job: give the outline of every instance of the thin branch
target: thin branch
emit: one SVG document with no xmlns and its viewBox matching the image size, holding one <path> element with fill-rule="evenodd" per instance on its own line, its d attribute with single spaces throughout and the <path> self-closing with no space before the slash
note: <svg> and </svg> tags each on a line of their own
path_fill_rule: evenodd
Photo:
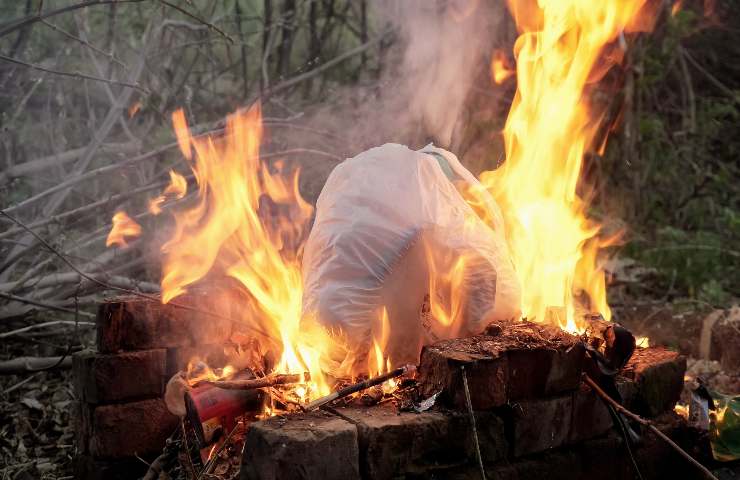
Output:
<svg viewBox="0 0 740 480">
<path fill-rule="evenodd" d="M 75 41 L 104 56 L 127 71 L 128 67 L 123 62 L 116 58 L 114 54 L 110 52 L 106 52 L 87 41 L 76 36 L 59 27 L 52 23 L 42 19 L 41 22 L 66 37 Z"/>
<path fill-rule="evenodd" d="M 184 9 L 168 1 L 164 0 L 159 0 L 159 2 L 168 7 L 176 10 L 206 26 L 210 29 L 216 32 L 228 40 L 232 44 L 234 44 L 234 40 L 226 33 L 211 23 Z"/>
<path fill-rule="evenodd" d="M 51 69 L 35 64 L 29 63 L 0 54 L 0 60 L 34 69 L 44 72 L 67 77 L 90 80 L 115 85 L 123 86 L 135 89 L 147 94 L 151 93 L 142 87 L 134 84 L 96 77 L 78 72 L 67 72 Z"/>
<path fill-rule="evenodd" d="M 140 3 L 148 0 L 92 0 L 59 8 L 59 9 L 42 12 L 40 11 L 33 15 L 28 16 L 18 20 L 11 22 L 0 28 L 0 38 L 33 23 L 64 13 L 91 6 L 111 4 L 128 3 Z"/>
<path fill-rule="evenodd" d="M 6 332 L 0 333 L 0 339 L 8 337 L 36 329 L 59 325 L 91 326 L 95 326 L 97 324 L 94 322 L 78 322 L 67 320 L 55 320 L 31 325 L 21 328 Z M 83 314 L 86 312 L 82 312 Z"/>
<path fill-rule="evenodd" d="M 45 309 L 58 311 L 66 313 L 75 314 L 75 311 L 67 308 L 57 306 L 52 304 L 41 302 L 36 300 L 18 296 L 8 293 L 0 292 L 0 297 L 6 298 L 12 301 L 23 303 L 40 307 Z M 94 314 L 88 312 L 84 312 L 80 311 L 79 314 L 90 318 L 95 318 Z"/>
</svg>

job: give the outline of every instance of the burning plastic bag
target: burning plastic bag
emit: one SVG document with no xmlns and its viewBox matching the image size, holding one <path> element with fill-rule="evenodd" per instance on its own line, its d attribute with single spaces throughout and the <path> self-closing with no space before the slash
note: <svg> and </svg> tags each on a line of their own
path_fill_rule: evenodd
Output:
<svg viewBox="0 0 740 480">
<path fill-rule="evenodd" d="M 387 144 L 362 153 L 338 165 L 330 175 L 318 199 L 315 222 L 305 247 L 303 263 L 304 296 L 303 301 L 303 318 L 311 318 L 330 328 L 339 327 L 345 336 L 349 353 L 340 368 L 344 372 L 366 371 L 363 364 L 371 348 L 380 349 L 393 364 L 416 363 L 422 345 L 441 339 L 480 332 L 490 321 L 515 318 L 519 313 L 520 291 L 506 245 L 500 211 L 490 196 L 450 152 L 429 145 L 418 152 L 397 144 Z M 464 191 L 475 191 L 493 227 L 486 224 L 460 194 Z"/>
</svg>

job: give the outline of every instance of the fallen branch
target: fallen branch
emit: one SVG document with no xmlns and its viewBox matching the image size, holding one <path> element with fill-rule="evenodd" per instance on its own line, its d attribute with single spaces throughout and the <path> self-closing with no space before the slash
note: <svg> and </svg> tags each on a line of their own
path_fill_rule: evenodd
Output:
<svg viewBox="0 0 740 480">
<path fill-rule="evenodd" d="M 5 375 L 39 371 L 52 368 L 65 369 L 71 368 L 72 364 L 72 357 L 67 355 L 66 356 L 44 357 L 19 357 L 6 361 L 0 362 L 0 374 Z"/>
<path fill-rule="evenodd" d="M 234 390 L 246 390 L 270 387 L 278 385 L 282 385 L 298 383 L 303 383 L 310 380 L 310 372 L 300 374 L 283 374 L 271 375 L 255 379 L 239 380 L 204 381 L 199 383 L 209 384 L 221 389 Z"/>
<path fill-rule="evenodd" d="M 0 333 L 0 339 L 15 335 L 29 331 L 34 329 L 43 328 L 51 326 L 62 325 L 89 326 L 94 326 L 97 324 L 94 322 L 77 322 L 69 320 L 58 320 L 54 321 L 51 321 L 35 324 L 7 332 Z"/>
<path fill-rule="evenodd" d="M 606 403 L 622 414 L 653 431 L 657 436 L 665 442 L 684 458 L 701 471 L 706 478 L 714 480 L 719 480 L 706 467 L 692 457 L 666 435 L 662 432 L 651 422 L 628 410 L 613 399 L 600 388 L 598 384 L 587 375 L 584 374 L 583 379 L 594 391 Z"/>
<path fill-rule="evenodd" d="M 70 309 L 32 299 L 21 297 L 4 292 L 0 292 L 0 297 L 6 298 L 12 301 L 23 303 L 40 307 L 45 309 L 58 311 L 73 314 L 77 314 L 91 318 L 95 318 L 95 314 L 82 311 L 77 311 Z"/>
<path fill-rule="evenodd" d="M 351 385 L 313 401 L 303 406 L 303 411 L 309 411 L 314 410 L 338 399 L 348 396 L 352 394 L 383 383 L 386 381 L 415 371 L 416 367 L 413 365 L 406 365 L 393 370 L 391 372 Z"/>
</svg>

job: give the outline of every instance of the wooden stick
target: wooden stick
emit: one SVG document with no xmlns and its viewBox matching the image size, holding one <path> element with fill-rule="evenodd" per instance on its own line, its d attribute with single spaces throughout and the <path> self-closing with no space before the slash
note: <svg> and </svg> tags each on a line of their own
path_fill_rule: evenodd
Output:
<svg viewBox="0 0 740 480">
<path fill-rule="evenodd" d="M 310 373 L 306 372 L 302 374 L 281 374 L 271 375 L 255 379 L 237 380 L 205 381 L 198 382 L 212 385 L 218 388 L 232 390 L 247 390 L 270 387 L 278 385 L 282 385 L 298 383 L 304 383 L 310 380 Z"/>
<path fill-rule="evenodd" d="M 72 367 L 72 356 L 56 357 L 19 357 L 6 361 L 0 362 L 0 375 L 7 374 L 19 374 L 27 372 L 31 372 L 48 369 L 52 367 L 60 369 L 67 369 Z"/>
<path fill-rule="evenodd" d="M 351 385 L 313 401 L 303 406 L 303 411 L 310 411 L 321 407 L 335 400 L 339 399 L 368 388 L 382 383 L 390 379 L 398 377 L 411 372 L 415 371 L 416 367 L 413 365 L 407 365 L 398 368 L 388 373 Z"/>
<path fill-rule="evenodd" d="M 610 405 L 619 412 L 653 431 L 656 435 L 664 441 L 682 456 L 701 471 L 707 479 L 718 480 L 707 468 L 692 457 L 656 427 L 654 426 L 652 422 L 637 415 L 627 409 L 613 399 L 600 388 L 598 384 L 587 375 L 583 375 L 584 380 L 594 391 L 604 401 Z"/>
</svg>

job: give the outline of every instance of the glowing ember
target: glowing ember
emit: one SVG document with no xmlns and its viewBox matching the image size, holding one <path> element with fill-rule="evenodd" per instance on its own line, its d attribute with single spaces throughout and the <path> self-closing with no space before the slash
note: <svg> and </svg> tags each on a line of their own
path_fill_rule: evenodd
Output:
<svg viewBox="0 0 740 480">
<path fill-rule="evenodd" d="M 514 46 L 518 86 L 504 130 L 506 161 L 500 169 L 482 173 L 481 179 L 502 207 L 514 263 L 522 286 L 522 313 L 529 319 L 544 321 L 547 306 L 565 307 L 566 315 L 558 326 L 572 332 L 582 331 L 584 326 L 577 318 L 574 297 L 580 292 L 584 292 L 590 301 L 583 307 L 601 313 L 608 321 L 612 316 L 606 301 L 605 279 L 596 257 L 599 249 L 609 243 L 596 237 L 601 227 L 586 217 L 586 204 L 577 191 L 584 152 L 592 144 L 604 113 L 590 104 L 584 90 L 587 84 L 597 81 L 609 68 L 603 63 L 619 61 L 618 55 L 602 55 L 606 46 L 613 43 L 637 14 L 643 1 L 607 0 L 600 2 L 585 2 L 573 0 L 542 0 L 536 3 L 524 0 L 510 0 L 509 5 L 521 33 Z"/>
<path fill-rule="evenodd" d="M 134 238 L 140 236 L 141 232 L 141 226 L 132 219 L 123 211 L 118 211 L 112 218 L 112 227 L 106 240 L 106 246 L 109 247 L 113 245 L 123 248 L 129 247 L 126 238 Z"/>
</svg>

